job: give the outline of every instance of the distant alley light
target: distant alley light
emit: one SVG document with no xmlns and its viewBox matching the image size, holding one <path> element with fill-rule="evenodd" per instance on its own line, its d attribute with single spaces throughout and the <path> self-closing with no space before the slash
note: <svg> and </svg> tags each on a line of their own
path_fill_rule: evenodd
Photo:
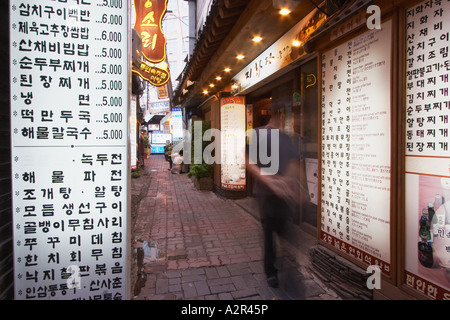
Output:
<svg viewBox="0 0 450 320">
<path fill-rule="evenodd" d="M 231 69 L 227 67 L 227 68 L 224 69 L 225 72 L 230 72 L 231 70 Z"/>
<path fill-rule="evenodd" d="M 239 61 L 240 60 L 244 59 L 245 56 L 241 54 L 240 54 L 236 57 Z"/>
<path fill-rule="evenodd" d="M 289 9 L 285 8 L 282 9 L 278 12 L 282 15 L 288 15 L 291 11 Z"/>
<path fill-rule="evenodd" d="M 256 42 L 260 42 L 262 39 L 262 37 L 258 36 L 254 36 L 256 37 L 253 37 L 252 41 Z"/>
</svg>

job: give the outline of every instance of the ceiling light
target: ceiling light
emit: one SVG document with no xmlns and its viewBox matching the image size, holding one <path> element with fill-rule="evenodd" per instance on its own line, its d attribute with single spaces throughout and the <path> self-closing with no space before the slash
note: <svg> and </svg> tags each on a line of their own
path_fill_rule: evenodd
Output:
<svg viewBox="0 0 450 320">
<path fill-rule="evenodd" d="M 231 70 L 231 69 L 227 67 L 227 68 L 224 69 L 225 72 L 230 72 Z"/>
<path fill-rule="evenodd" d="M 245 56 L 241 54 L 239 54 L 236 58 L 239 60 L 241 60 L 245 58 Z"/>
<path fill-rule="evenodd" d="M 203 94 L 207 95 L 205 94 L 208 94 L 208 92 L 209 91 L 205 90 L 204 89 Z"/>
<path fill-rule="evenodd" d="M 213 88 L 215 86 L 212 82 L 210 85 L 209 83 L 209 87 Z"/>
<path fill-rule="evenodd" d="M 291 12 L 290 10 L 286 8 L 283 8 L 278 12 L 282 15 L 287 15 Z"/>
<path fill-rule="evenodd" d="M 256 36 L 251 40 L 255 42 L 260 42 L 262 39 L 262 37 L 258 36 Z"/>
<path fill-rule="evenodd" d="M 294 40 L 292 44 L 294 47 L 300 47 L 301 45 L 301 41 L 297 40 Z"/>
<path fill-rule="evenodd" d="M 223 77 L 218 76 L 217 75 L 216 80 L 220 81 L 222 78 Z"/>
</svg>

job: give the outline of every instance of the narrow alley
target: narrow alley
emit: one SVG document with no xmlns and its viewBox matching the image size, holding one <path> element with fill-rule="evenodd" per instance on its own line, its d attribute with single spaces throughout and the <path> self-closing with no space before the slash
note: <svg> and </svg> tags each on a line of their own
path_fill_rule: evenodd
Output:
<svg viewBox="0 0 450 320">
<path fill-rule="evenodd" d="M 280 277 L 280 284 L 278 288 L 272 288 L 267 285 L 263 269 L 262 230 L 258 219 L 243 208 L 242 201 L 219 198 L 214 192 L 197 190 L 187 174 L 171 174 L 163 155 L 156 154 L 149 156 L 139 178 L 132 179 L 133 196 L 138 204 L 134 207 L 135 223 L 134 234 L 137 247 L 146 246 L 147 253 L 137 264 L 143 272 L 142 279 L 135 290 L 135 300 L 238 300 L 245 299 L 256 300 L 339 299 L 335 293 L 325 287 L 307 268 L 307 257 L 294 256 L 288 245 L 281 241 L 278 246 Z M 154 247 L 149 257 L 150 250 L 147 245 Z M 154 255 L 157 247 L 158 255 Z"/>
</svg>

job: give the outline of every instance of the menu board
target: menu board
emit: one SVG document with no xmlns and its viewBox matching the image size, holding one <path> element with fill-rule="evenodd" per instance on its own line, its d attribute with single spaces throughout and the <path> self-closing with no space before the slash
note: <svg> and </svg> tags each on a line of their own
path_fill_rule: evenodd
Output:
<svg viewBox="0 0 450 320">
<path fill-rule="evenodd" d="M 227 190 L 245 190 L 246 184 L 245 153 L 246 125 L 246 109 L 244 97 L 235 96 L 221 99 L 221 110 L 220 114 L 221 132 L 221 187 Z"/>
<path fill-rule="evenodd" d="M 127 1 L 117 0 L 19 0 L 10 2 L 10 49 L 12 188 L 14 239 L 14 286 L 16 299 L 126 299 L 129 294 L 127 288 L 127 184 L 129 176 L 128 153 L 128 118 L 130 70 L 128 52 L 129 26 Z"/>
<path fill-rule="evenodd" d="M 406 16 L 406 95 L 405 113 L 406 117 L 405 176 L 405 254 L 406 284 L 432 299 L 450 299 L 450 152 L 448 148 L 449 140 L 448 132 L 449 128 L 448 119 L 450 112 L 450 101 L 448 97 L 450 62 L 448 55 L 450 22 L 446 18 L 450 12 L 450 3 L 438 1 L 426 1 L 408 9 Z"/>
<path fill-rule="evenodd" d="M 383 273 L 390 274 L 390 170 L 391 157 L 390 150 L 390 124 L 391 24 L 391 20 L 382 24 L 381 29 L 368 31 L 322 54 L 322 89 L 321 102 L 322 110 L 321 127 L 322 131 L 321 196 L 321 239 L 326 242 L 363 263 L 379 266 Z"/>
</svg>

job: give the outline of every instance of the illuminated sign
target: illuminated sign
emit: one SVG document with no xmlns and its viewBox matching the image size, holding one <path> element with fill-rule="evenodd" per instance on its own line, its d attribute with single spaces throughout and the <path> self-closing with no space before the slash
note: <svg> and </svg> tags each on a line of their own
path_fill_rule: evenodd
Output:
<svg viewBox="0 0 450 320">
<path fill-rule="evenodd" d="M 324 53 L 321 58 L 322 72 L 322 126 L 321 189 L 321 240 L 362 263 L 370 265 L 377 265 L 384 274 L 391 274 L 391 244 L 390 233 L 391 201 L 390 197 L 391 175 L 391 121 L 390 78 L 385 76 L 391 73 L 391 43 L 392 21 L 386 21 L 380 30 L 370 30 Z"/>
<path fill-rule="evenodd" d="M 240 94 L 254 86 L 261 83 L 261 81 L 275 74 L 280 70 L 302 57 L 306 55 L 303 46 L 310 36 L 312 32 L 316 30 L 325 20 L 325 15 L 316 9 L 315 9 L 298 23 L 284 35 L 263 52 L 255 59 L 236 75 L 232 79 L 234 86 L 232 94 Z M 296 47 L 294 41 L 299 44 Z"/>
<path fill-rule="evenodd" d="M 170 77 L 166 63 L 159 65 L 154 65 L 165 61 L 166 57 L 166 40 L 161 27 L 163 18 L 166 12 L 168 0 L 158 0 L 154 1 L 146 0 L 134 0 L 135 12 L 136 16 L 134 29 L 136 29 L 141 37 L 142 43 L 142 54 L 144 58 L 139 69 L 135 68 L 132 71 L 140 75 L 145 80 L 158 87 L 166 84 Z"/>
<path fill-rule="evenodd" d="M 222 189 L 237 191 L 246 190 L 245 147 L 246 109 L 245 102 L 245 98 L 237 96 L 221 99 L 220 117 L 221 125 L 221 139 L 222 143 L 221 150 L 221 185 Z"/>
<path fill-rule="evenodd" d="M 166 40 L 162 31 L 161 26 L 162 20 L 166 12 L 167 6 L 167 0 L 152 1 L 148 0 L 134 0 L 136 16 L 135 24 L 135 28 L 141 36 L 142 42 L 142 53 L 146 60 L 155 63 L 165 60 L 166 54 L 165 52 Z"/>
<path fill-rule="evenodd" d="M 146 62 L 142 61 L 141 64 L 140 68 L 138 69 L 133 68 L 133 72 L 134 72 L 140 75 L 143 79 L 147 81 L 153 85 L 158 87 L 164 85 L 169 81 L 170 77 L 169 72 L 166 70 L 146 63 Z"/>
<path fill-rule="evenodd" d="M 129 75 L 130 61 L 126 53 L 130 51 L 128 37 L 130 33 L 127 1 L 48 1 L 22 0 L 10 1 L 9 14 L 10 86 L 11 155 L 13 224 L 14 275 L 13 273 L 15 300 L 113 300 L 128 299 L 130 295 L 130 244 L 128 239 L 131 217 L 128 185 L 130 176 L 128 121 L 129 90 L 131 82 Z"/>
<path fill-rule="evenodd" d="M 425 1 L 406 9 L 405 34 L 405 50 L 407 54 L 404 61 L 405 69 L 405 103 L 403 112 L 405 119 L 405 200 L 405 236 L 404 244 L 405 284 L 431 299 L 446 300 L 450 299 L 450 149 L 449 126 L 448 122 L 450 107 L 448 96 L 448 49 L 450 41 L 448 35 L 449 21 L 443 18 L 443 12 L 450 10 L 450 4 L 446 2 L 432 4 L 434 8 L 429 8 Z M 428 34 L 422 30 L 431 30 Z"/>
</svg>

